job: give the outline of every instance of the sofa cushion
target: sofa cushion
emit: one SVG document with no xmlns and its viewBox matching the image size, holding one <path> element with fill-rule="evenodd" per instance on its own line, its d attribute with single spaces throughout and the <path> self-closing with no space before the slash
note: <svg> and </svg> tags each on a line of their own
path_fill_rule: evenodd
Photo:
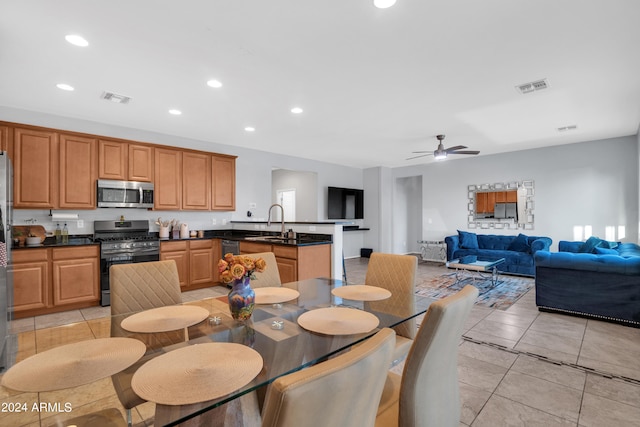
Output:
<svg viewBox="0 0 640 427">
<path fill-rule="evenodd" d="M 527 236 L 521 233 L 511 242 L 512 243 L 508 246 L 507 250 L 521 252 L 530 252 L 530 247 L 528 243 Z"/>
<path fill-rule="evenodd" d="M 580 248 L 578 252 L 583 253 L 594 253 L 594 249 L 599 246 L 602 247 L 609 248 L 609 243 L 595 236 L 590 236 L 587 240 Z"/>
<path fill-rule="evenodd" d="M 594 253 L 600 255 L 606 255 L 604 254 L 611 255 L 619 255 L 619 253 L 614 249 L 607 248 L 596 246 L 594 249 Z"/>
<path fill-rule="evenodd" d="M 458 230 L 459 237 L 460 243 L 460 247 L 466 249 L 478 249 L 478 244 L 477 235 L 474 233 L 466 232 Z"/>
</svg>

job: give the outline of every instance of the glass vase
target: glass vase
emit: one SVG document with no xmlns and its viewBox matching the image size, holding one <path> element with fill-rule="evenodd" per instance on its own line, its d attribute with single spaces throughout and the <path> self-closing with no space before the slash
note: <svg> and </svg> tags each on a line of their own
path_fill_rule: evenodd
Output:
<svg viewBox="0 0 640 427">
<path fill-rule="evenodd" d="M 255 293 L 250 284 L 250 277 L 244 277 L 240 279 L 235 279 L 232 284 L 232 288 L 228 295 L 228 301 L 231 314 L 236 321 L 243 322 L 250 318 L 254 309 L 255 299 Z"/>
</svg>

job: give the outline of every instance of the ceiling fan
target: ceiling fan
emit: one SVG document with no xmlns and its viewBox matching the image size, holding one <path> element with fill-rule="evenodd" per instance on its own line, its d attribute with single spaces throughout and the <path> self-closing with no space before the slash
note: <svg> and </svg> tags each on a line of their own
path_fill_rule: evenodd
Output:
<svg viewBox="0 0 640 427">
<path fill-rule="evenodd" d="M 442 143 L 446 135 L 437 135 L 436 137 L 439 142 L 437 149 L 433 152 L 429 151 L 415 151 L 412 153 L 425 153 L 420 155 L 408 158 L 406 160 L 414 159 L 431 155 L 433 155 L 435 160 L 445 160 L 448 154 L 458 154 L 475 155 L 479 154 L 479 151 L 473 150 L 469 150 L 459 151 L 468 147 L 459 145 L 451 147 L 445 149 Z"/>
</svg>

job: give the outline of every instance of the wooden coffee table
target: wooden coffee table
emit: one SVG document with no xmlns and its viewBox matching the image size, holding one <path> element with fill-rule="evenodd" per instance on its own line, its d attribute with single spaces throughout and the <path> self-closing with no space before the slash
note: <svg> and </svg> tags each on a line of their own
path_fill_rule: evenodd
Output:
<svg viewBox="0 0 640 427">
<path fill-rule="evenodd" d="M 505 262 L 504 257 L 494 261 L 476 261 L 472 263 L 460 263 L 458 258 L 448 262 L 447 263 L 447 267 L 456 269 L 456 283 L 468 277 L 472 278 L 475 284 L 476 279 L 483 281 L 491 280 L 491 288 L 498 284 L 499 272 L 497 266 Z"/>
</svg>

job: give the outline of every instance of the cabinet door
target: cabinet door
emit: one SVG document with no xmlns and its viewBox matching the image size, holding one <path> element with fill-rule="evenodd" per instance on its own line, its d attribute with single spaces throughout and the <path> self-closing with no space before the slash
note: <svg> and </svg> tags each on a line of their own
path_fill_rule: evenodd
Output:
<svg viewBox="0 0 640 427">
<path fill-rule="evenodd" d="M 149 146 L 133 144 L 128 144 L 128 179 L 133 181 L 152 182 L 154 176 L 153 172 L 154 158 L 154 151 L 153 147 Z"/>
<path fill-rule="evenodd" d="M 57 165 L 58 141 L 57 134 L 53 132 L 34 130 L 15 127 L 13 143 L 14 189 L 14 208 L 56 208 L 58 181 L 57 174 L 58 170 Z"/>
<path fill-rule="evenodd" d="M 96 205 L 97 154 L 97 143 L 96 139 L 71 135 L 61 134 L 59 143 L 60 175 L 59 183 L 60 189 L 59 208 L 86 209 L 95 209 Z"/>
<path fill-rule="evenodd" d="M 99 170 L 98 174 L 100 179 L 127 180 L 127 144 L 121 142 L 105 140 L 99 140 Z"/>
<path fill-rule="evenodd" d="M 160 259 L 163 260 L 173 260 L 176 262 L 181 289 L 187 287 L 189 283 L 189 266 L 188 251 L 184 251 L 170 252 L 161 252 Z"/>
<path fill-rule="evenodd" d="M 53 276 L 53 301 L 55 306 L 85 302 L 91 302 L 100 300 L 99 277 L 99 260 L 96 258 L 80 258 L 82 259 L 55 260 L 52 262 Z"/>
<path fill-rule="evenodd" d="M 190 271 L 189 275 L 190 281 L 190 285 L 194 285 L 206 283 L 212 283 L 214 279 L 213 275 L 214 267 L 213 248 L 209 248 L 207 249 L 190 249 Z"/>
<path fill-rule="evenodd" d="M 240 241 L 239 250 L 241 254 L 247 254 L 265 252 L 272 252 L 272 245 L 264 243 L 255 242 L 247 241 Z"/>
<path fill-rule="evenodd" d="M 182 189 L 183 199 L 182 208 L 188 210 L 210 210 L 211 188 L 211 156 L 208 154 L 204 154 L 188 152 L 182 152 L 182 166 L 183 174 Z"/>
<path fill-rule="evenodd" d="M 491 192 L 487 193 L 487 202 L 485 212 L 490 213 L 494 213 L 495 206 L 496 200 L 496 193 L 494 192 Z"/>
<path fill-rule="evenodd" d="M 0 125 L 0 151 L 3 151 L 8 152 L 11 144 L 10 143 L 9 137 L 10 133 L 10 129 L 8 126 L 4 125 Z"/>
<path fill-rule="evenodd" d="M 218 156 L 213 155 L 212 158 L 212 189 L 211 210 L 223 210 L 230 211 L 235 210 L 235 158 L 232 157 Z"/>
<path fill-rule="evenodd" d="M 182 171 L 181 152 L 176 150 L 162 149 L 155 149 L 154 158 L 155 156 L 154 204 L 154 208 L 158 210 L 179 210 L 182 205 Z"/>
<path fill-rule="evenodd" d="M 16 263 L 10 269 L 13 273 L 13 304 L 14 312 L 18 313 L 25 310 L 44 308 L 50 306 L 48 291 L 48 261 L 37 261 L 39 262 L 21 263 Z"/>
<path fill-rule="evenodd" d="M 280 276 L 281 283 L 285 283 L 292 282 L 297 280 L 297 269 L 298 271 L 297 261 L 294 259 L 280 258 L 276 258 L 276 262 L 278 267 L 278 271 Z"/>
</svg>

